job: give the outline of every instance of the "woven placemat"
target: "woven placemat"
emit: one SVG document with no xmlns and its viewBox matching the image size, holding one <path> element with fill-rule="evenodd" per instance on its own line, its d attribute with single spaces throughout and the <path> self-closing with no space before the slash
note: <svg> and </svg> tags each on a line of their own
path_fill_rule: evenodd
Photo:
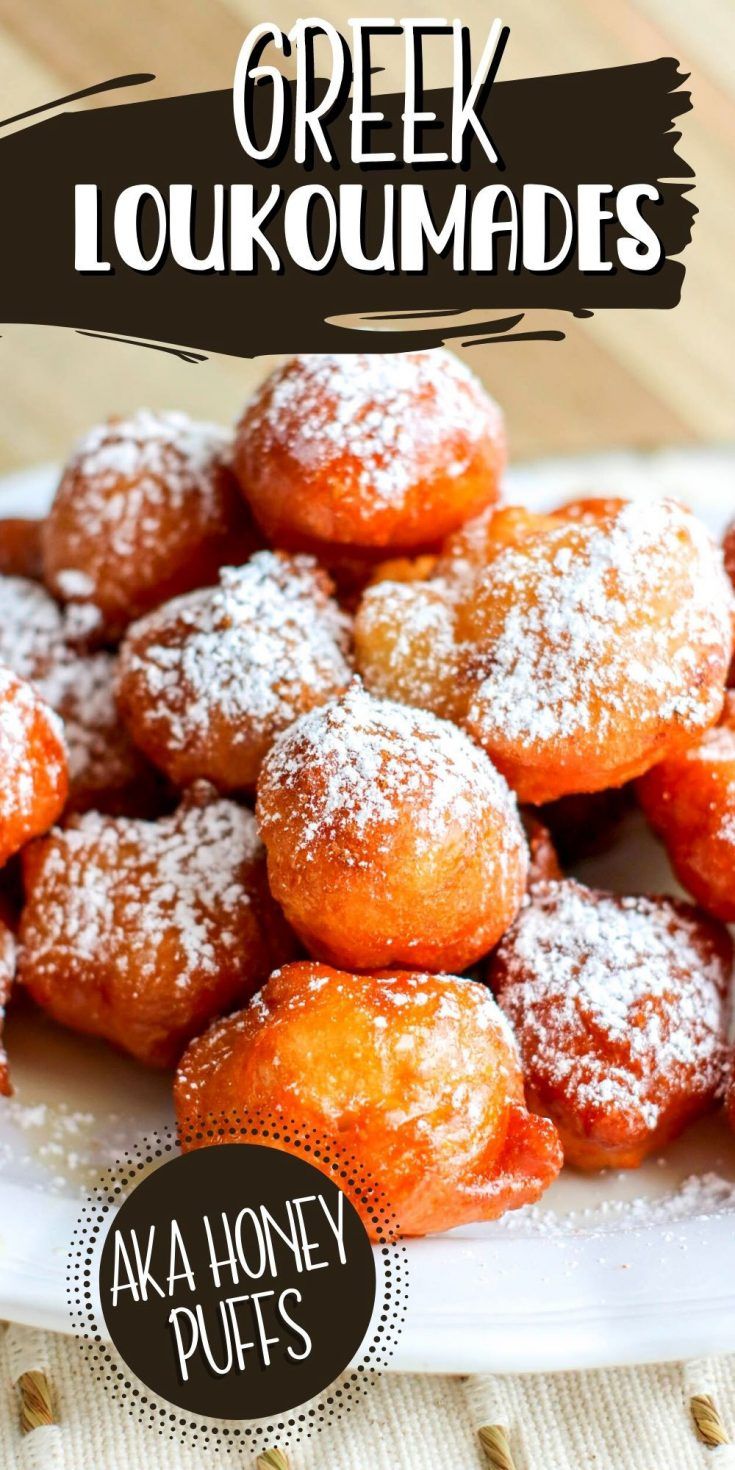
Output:
<svg viewBox="0 0 735 1470">
<path fill-rule="evenodd" d="M 197 1453 L 144 1428 L 92 1380 L 72 1339 L 10 1326 L 0 1343 L 4 1391 L 0 1404 L 0 1470 L 124 1470 L 145 1465 L 146 1470 L 210 1470 L 230 1464 L 252 1466 L 254 1470 L 455 1470 L 668 1470 L 735 1469 L 735 1356 L 675 1364 L 569 1374 L 454 1378 L 385 1374 L 361 1404 L 332 1429 L 294 1446 L 275 1445 L 257 1458 L 246 1450 L 235 1456 Z"/>
</svg>

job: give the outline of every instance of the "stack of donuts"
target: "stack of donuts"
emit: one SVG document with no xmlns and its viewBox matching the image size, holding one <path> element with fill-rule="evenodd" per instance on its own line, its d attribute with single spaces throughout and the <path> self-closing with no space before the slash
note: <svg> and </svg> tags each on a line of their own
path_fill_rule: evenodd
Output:
<svg viewBox="0 0 735 1470">
<path fill-rule="evenodd" d="M 101 1037 L 148 1065 L 171 1068 L 182 1138 L 206 1142 L 208 1119 L 254 1113 L 295 1119 L 347 1150 L 379 1184 L 406 1235 L 487 1219 L 540 1197 L 566 1162 L 582 1170 L 635 1166 L 702 1114 L 727 1102 L 735 1124 L 727 1023 L 733 947 L 725 923 L 735 919 L 735 694 L 726 693 L 733 646 L 735 532 L 720 549 L 691 511 L 671 500 L 583 499 L 542 515 L 501 503 L 506 452 L 502 412 L 458 358 L 434 352 L 297 357 L 279 366 L 252 397 L 233 433 L 174 414 L 143 412 L 93 428 L 72 453 L 45 521 L 0 524 L 0 1000 L 17 984 L 60 1024 Z M 620 813 L 636 796 L 692 900 L 592 890 L 566 874 L 585 844 L 615 840 Z"/>
</svg>

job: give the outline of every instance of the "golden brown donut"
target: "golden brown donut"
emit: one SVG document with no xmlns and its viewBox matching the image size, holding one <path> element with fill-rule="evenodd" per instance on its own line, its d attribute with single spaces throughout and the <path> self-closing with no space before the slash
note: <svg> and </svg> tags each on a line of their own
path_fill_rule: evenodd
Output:
<svg viewBox="0 0 735 1470">
<path fill-rule="evenodd" d="M 316 958 L 352 969 L 368 970 L 396 964 L 433 970 L 462 970 L 489 951 L 518 911 L 527 876 L 527 848 L 515 803 L 504 781 L 483 753 L 456 727 L 431 715 L 369 696 L 356 681 L 341 699 L 301 717 L 277 739 L 263 763 L 257 789 L 257 817 L 267 851 L 270 886 L 293 927 Z"/>
<path fill-rule="evenodd" d="M 714 1104 L 722 1084 L 727 1036 L 727 999 L 732 963 L 732 945 L 726 929 L 692 906 L 666 898 L 624 897 L 592 890 L 571 880 L 537 885 L 490 961 L 490 982 L 514 1029 L 520 1046 L 528 1104 L 553 1119 L 561 1135 L 566 1161 L 582 1169 L 633 1168 Z"/>
<path fill-rule="evenodd" d="M 234 465 L 244 493 L 262 529 L 278 545 L 313 551 L 329 565 L 331 555 L 385 548 L 402 550 L 430 547 L 498 497 L 500 478 L 505 461 L 505 443 L 501 411 L 461 361 L 443 350 L 397 354 L 320 354 L 292 358 L 273 371 L 246 407 L 236 433 Z"/>
<path fill-rule="evenodd" d="M 60 722 L 31 686 L 5 667 L 0 665 L 0 868 L 32 838 L 46 831 L 59 816 L 64 806 L 68 787 L 67 756 Z"/>
<path fill-rule="evenodd" d="M 217 1024 L 191 1044 L 180 1063 L 175 1082 L 175 1103 L 181 1133 L 216 1114 L 279 1113 L 313 1129 L 353 1157 L 372 1176 L 396 1214 L 401 1235 L 420 1235 L 479 1219 L 488 1220 L 539 1197 L 559 1171 L 561 1156 L 555 1129 L 545 1120 L 529 1115 L 524 1107 L 517 1049 L 502 1016 L 485 987 L 468 979 L 393 971 L 365 977 L 306 961 L 279 969 L 245 1010 Z"/>
<path fill-rule="evenodd" d="M 254 788 L 262 759 L 278 733 L 302 713 L 343 691 L 351 679 L 350 620 L 331 597 L 332 583 L 311 557 L 261 551 L 241 568 L 222 568 L 216 588 L 199 590 L 165 605 L 131 627 L 121 649 L 117 691 L 120 710 L 137 745 L 180 787 L 199 777 L 209 779 L 222 791 Z"/>
<path fill-rule="evenodd" d="M 728 922 L 735 920 L 735 695 L 728 693 L 720 723 L 705 733 L 698 744 L 667 758 L 652 769 L 636 785 L 637 795 L 649 822 L 664 842 L 672 865 L 681 883 L 708 912 Z"/>
<path fill-rule="evenodd" d="M 230 436 L 215 425 L 193 422 L 184 414 L 141 411 L 127 419 L 113 419 L 92 429 L 78 445 L 63 474 L 43 532 L 44 574 L 49 589 L 62 600 L 92 603 L 100 610 L 109 636 L 117 635 L 134 619 L 169 598 L 214 580 L 222 563 L 243 561 L 258 544 L 229 466 Z"/>
<path fill-rule="evenodd" d="M 115 697 L 117 656 L 105 651 L 74 655 L 71 651 L 40 682 L 41 691 L 62 719 L 69 763 L 69 793 L 66 811 L 82 812 L 93 809 L 110 815 L 155 817 L 172 805 L 167 783 L 132 740 L 119 714 Z"/>
<path fill-rule="evenodd" d="M 626 498 L 608 496 L 585 496 L 573 498 L 564 502 L 553 511 L 552 515 L 561 519 L 595 523 L 607 520 L 614 520 L 625 506 L 630 503 Z"/>
<path fill-rule="evenodd" d="M 421 703 L 456 719 L 488 753 L 524 803 L 541 804 L 562 796 L 622 785 L 666 756 L 690 745 L 720 716 L 730 652 L 732 596 L 719 553 L 700 521 L 674 501 L 662 500 L 651 504 L 629 503 L 599 519 L 568 520 L 500 512 L 485 529 L 485 548 L 476 564 L 465 554 L 427 583 L 374 585 L 364 594 L 355 622 L 356 662 L 367 686 L 394 697 L 420 697 Z M 442 659 L 436 656 L 437 638 L 425 635 L 428 604 L 441 635 Z M 495 522 L 507 526 L 499 550 Z"/>
<path fill-rule="evenodd" d="M 14 671 L 17 676 L 37 684 L 67 656 L 68 649 L 66 621 L 61 609 L 42 585 L 28 578 L 12 575 L 0 575 L 0 662 Z"/>
<path fill-rule="evenodd" d="M 155 822 L 85 813 L 26 849 L 23 855 L 26 902 L 21 921 L 19 978 L 38 1004 L 64 1025 L 105 1038 L 151 1066 L 173 1065 L 187 1041 L 217 1015 L 248 998 L 278 962 L 294 954 L 292 939 L 267 889 L 264 855 L 252 813 L 218 796 L 202 782 L 187 794 L 177 812 Z"/>
<path fill-rule="evenodd" d="M 43 587 L 22 577 L 0 576 L 0 660 L 21 677 L 30 681 L 48 706 L 62 717 L 69 767 L 68 809 L 80 811 L 92 807 L 117 814 L 153 815 L 161 811 L 165 788 L 160 777 L 133 744 L 120 719 L 114 698 L 115 656 L 106 651 L 88 652 L 84 650 L 84 619 L 80 621 L 75 608 L 60 609 Z"/>
</svg>

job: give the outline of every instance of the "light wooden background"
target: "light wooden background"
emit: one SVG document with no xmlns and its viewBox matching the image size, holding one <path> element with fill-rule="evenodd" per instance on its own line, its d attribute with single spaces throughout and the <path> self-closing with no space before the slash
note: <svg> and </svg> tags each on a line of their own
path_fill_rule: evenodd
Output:
<svg viewBox="0 0 735 1470">
<path fill-rule="evenodd" d="M 698 215 L 681 306 L 671 312 L 601 312 L 591 321 L 569 325 L 567 342 L 475 348 L 467 356 L 507 409 L 513 455 L 519 458 L 613 446 L 735 438 L 735 293 L 732 282 L 735 253 L 735 0 L 510 0 L 497 11 L 512 28 L 501 76 L 540 74 L 675 55 L 691 73 L 694 111 L 683 120 L 683 153 L 696 169 Z M 258 9 L 252 0 L 0 0 L 0 115 L 6 116 L 115 74 L 153 70 L 158 78 L 145 92 L 163 94 L 230 85 L 238 49 L 249 26 L 267 17 L 287 28 L 305 9 L 293 0 Z M 196 367 L 132 346 L 95 342 L 58 329 L 8 327 L 0 339 L 0 471 L 64 454 L 72 437 L 98 417 L 143 405 L 176 407 L 225 420 L 232 419 L 267 364 L 215 357 Z M 460 15 L 482 38 L 495 10 L 478 0 L 437 7 L 404 0 L 396 15 Z M 316 11 L 339 24 L 361 8 L 340 0 L 322 0 Z M 426 80 L 435 84 L 444 79 L 430 59 Z M 386 87 L 398 81 L 388 70 Z"/>
</svg>

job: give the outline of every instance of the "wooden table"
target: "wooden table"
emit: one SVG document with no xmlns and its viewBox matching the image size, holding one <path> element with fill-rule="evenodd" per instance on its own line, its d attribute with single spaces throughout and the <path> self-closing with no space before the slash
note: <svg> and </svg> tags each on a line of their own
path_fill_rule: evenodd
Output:
<svg viewBox="0 0 735 1470">
<path fill-rule="evenodd" d="M 735 438 L 735 293 L 732 287 L 735 230 L 735 5 L 732 0 L 525 0 L 510 0 L 499 11 L 512 30 L 500 73 L 505 77 L 609 65 L 673 54 L 691 74 L 694 111 L 684 118 L 682 150 L 697 172 L 696 202 L 699 209 L 681 306 L 672 312 L 601 312 L 591 321 L 570 324 L 565 344 L 533 343 L 471 349 L 468 358 L 506 408 L 513 455 L 527 457 L 601 447 Z M 238 49 L 247 30 L 267 12 L 247 0 L 0 0 L 0 77 L 5 117 L 115 74 L 150 69 L 158 78 L 145 92 L 158 95 L 230 85 Z M 56 328 L 8 327 L 0 340 L 0 470 L 64 455 L 73 436 L 100 417 L 141 405 L 182 407 L 195 414 L 231 420 L 268 363 L 217 357 L 193 366 L 139 347 L 95 341 Z M 479 0 L 465 0 L 461 7 L 435 7 L 435 15 L 460 13 L 481 39 L 494 11 Z M 356 10 L 344 0 L 323 0 L 318 13 L 342 25 Z M 285 28 L 305 11 L 295 0 L 284 0 L 267 14 Z M 408 0 L 396 14 L 430 15 L 431 7 Z M 441 80 L 440 59 L 428 56 L 427 83 Z M 388 67 L 385 86 L 398 82 Z"/>
</svg>

